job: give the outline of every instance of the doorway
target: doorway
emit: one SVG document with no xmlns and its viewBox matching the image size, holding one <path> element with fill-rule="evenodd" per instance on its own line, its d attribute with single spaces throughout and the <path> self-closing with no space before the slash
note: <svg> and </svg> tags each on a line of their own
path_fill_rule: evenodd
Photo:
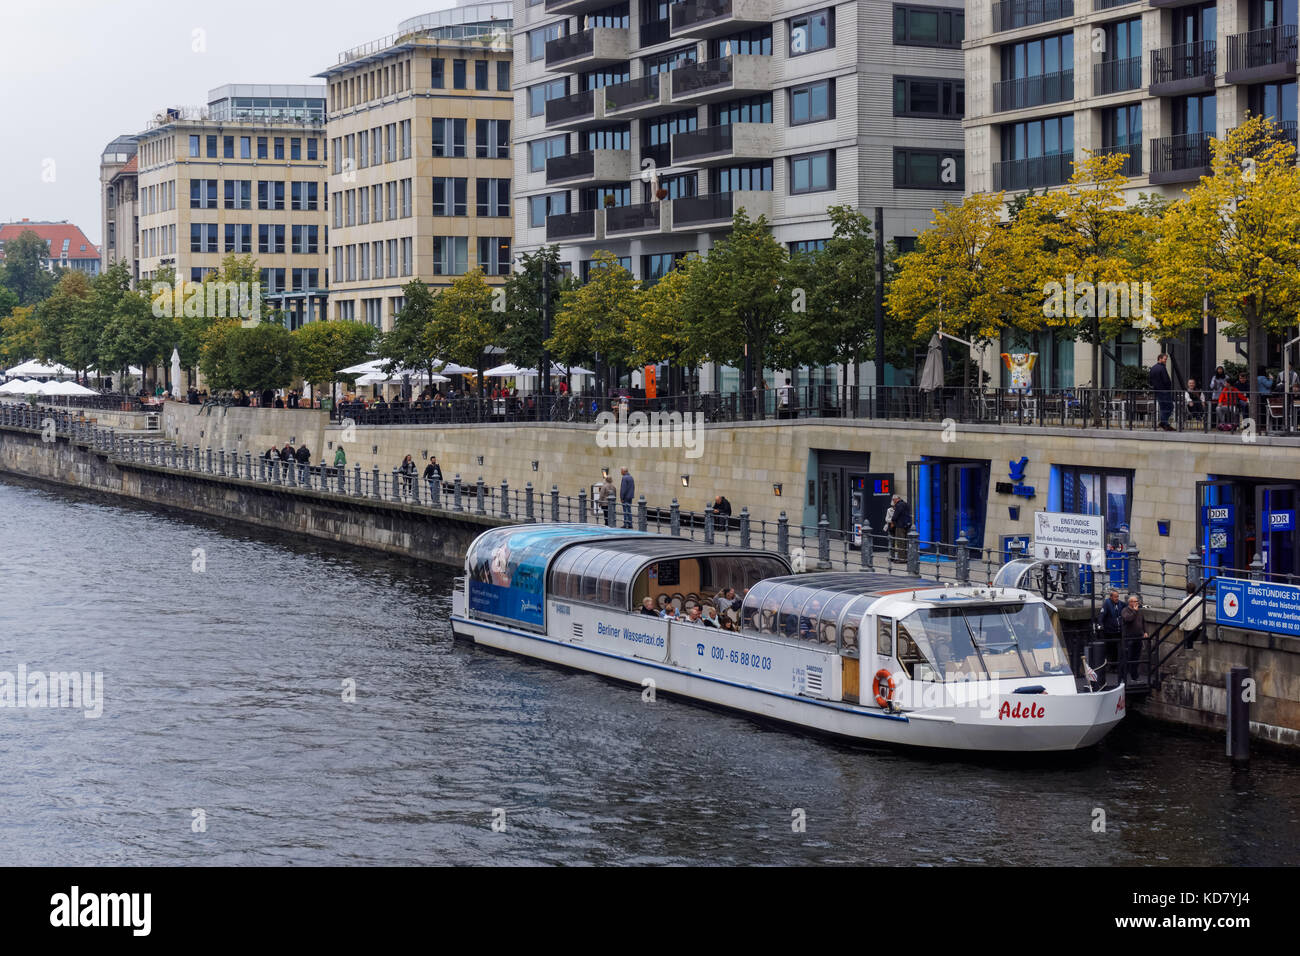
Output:
<svg viewBox="0 0 1300 956">
<path fill-rule="evenodd" d="M 915 526 L 920 538 L 921 552 L 946 557 L 955 556 L 957 540 L 964 534 L 968 541 L 968 548 L 974 550 L 983 549 L 990 469 L 989 460 L 926 458 L 908 463 L 908 496 L 913 508 Z"/>
<path fill-rule="evenodd" d="M 1297 533 L 1297 507 L 1300 502 L 1300 482 L 1253 478 L 1213 476 L 1197 483 L 1199 542 L 1208 578 L 1223 572 L 1237 577 L 1248 575 L 1257 553 L 1263 562 L 1263 569 L 1268 580 L 1285 581 L 1300 569 L 1300 537 Z"/>
</svg>

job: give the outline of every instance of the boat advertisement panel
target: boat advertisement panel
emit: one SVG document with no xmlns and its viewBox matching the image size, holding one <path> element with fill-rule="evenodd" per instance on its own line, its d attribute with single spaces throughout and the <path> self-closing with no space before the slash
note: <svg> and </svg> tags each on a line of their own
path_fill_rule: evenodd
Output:
<svg viewBox="0 0 1300 956">
<path fill-rule="evenodd" d="M 471 547 L 466 563 L 470 611 L 519 622 L 537 630 L 544 629 L 544 576 L 549 559 L 564 545 L 588 537 L 608 536 L 608 529 L 537 525 L 496 529 L 480 536 Z"/>
<path fill-rule="evenodd" d="M 564 602 L 550 601 L 550 636 L 587 646 L 651 661 L 665 662 L 668 651 L 669 621 L 645 615 L 616 613 L 609 610 Z"/>
<path fill-rule="evenodd" d="M 827 699 L 838 699 L 838 669 L 834 666 L 836 657 L 833 651 L 824 651 L 814 647 L 756 639 L 753 635 L 675 623 L 672 628 L 672 645 L 676 665 L 726 679 L 794 694 Z"/>
</svg>

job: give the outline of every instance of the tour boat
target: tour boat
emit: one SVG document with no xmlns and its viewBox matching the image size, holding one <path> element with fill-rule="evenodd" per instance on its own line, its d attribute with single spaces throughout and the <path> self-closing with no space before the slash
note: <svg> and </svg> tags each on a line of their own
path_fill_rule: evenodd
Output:
<svg viewBox="0 0 1300 956">
<path fill-rule="evenodd" d="M 935 585 L 933 581 L 868 572 L 791 574 L 789 562 L 773 553 L 716 546 L 669 536 L 575 524 L 544 524 L 492 529 L 476 538 L 467 552 L 464 577 L 456 580 L 452 617 L 453 633 L 462 639 L 654 689 L 658 693 L 681 696 L 838 736 L 874 742 L 966 751 L 1064 751 L 1088 747 L 1100 741 L 1125 715 L 1125 687 L 1096 691 L 1075 679 L 1064 649 L 1055 608 L 1036 593 L 1012 588 Z M 733 612 L 736 631 L 641 612 L 644 598 L 655 608 L 710 602 L 730 586 L 740 600 Z"/>
</svg>

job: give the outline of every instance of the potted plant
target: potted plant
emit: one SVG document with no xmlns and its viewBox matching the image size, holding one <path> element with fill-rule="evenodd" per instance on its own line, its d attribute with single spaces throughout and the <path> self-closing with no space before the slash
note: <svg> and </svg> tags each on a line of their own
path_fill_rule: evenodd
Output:
<svg viewBox="0 0 1300 956">
<path fill-rule="evenodd" d="M 658 187 L 655 191 L 655 198 L 661 201 L 666 198 L 668 194 L 668 190 L 663 187 Z"/>
<path fill-rule="evenodd" d="M 604 198 L 603 203 L 606 208 L 610 208 L 614 207 L 616 201 L 614 196 L 611 194 L 606 194 Z"/>
</svg>

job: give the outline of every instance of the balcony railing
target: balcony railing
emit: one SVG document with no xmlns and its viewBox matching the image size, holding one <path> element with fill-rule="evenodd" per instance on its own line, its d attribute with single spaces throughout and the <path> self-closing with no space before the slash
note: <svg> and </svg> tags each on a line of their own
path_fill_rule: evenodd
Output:
<svg viewBox="0 0 1300 956">
<path fill-rule="evenodd" d="M 733 60 L 730 56 L 694 63 L 684 63 L 671 72 L 672 93 L 675 98 L 711 89 L 730 86 L 733 81 Z"/>
<path fill-rule="evenodd" d="M 594 173 L 594 152 L 590 151 L 581 152 L 548 158 L 546 165 L 547 182 L 559 181 L 582 177 L 591 177 Z"/>
<path fill-rule="evenodd" d="M 685 0 L 671 5 L 671 29 L 676 31 L 702 23 L 731 16 L 733 9 L 733 0 Z"/>
<path fill-rule="evenodd" d="M 995 190 L 1013 190 L 1045 187 L 1059 185 L 1067 182 L 1072 174 L 1073 151 L 1039 157 L 995 163 L 993 169 Z"/>
<path fill-rule="evenodd" d="M 1230 36 L 1228 40 L 1228 71 L 1251 69 L 1281 64 L 1294 64 L 1297 59 L 1297 25 L 1282 25 Z"/>
<path fill-rule="evenodd" d="M 1074 0 L 1001 0 L 992 6 L 994 32 L 999 32 L 1074 16 Z"/>
<path fill-rule="evenodd" d="M 1123 59 L 1104 60 L 1093 65 L 1093 95 L 1104 95 L 1124 91 L 1135 90 L 1141 88 L 1141 57 Z"/>
<path fill-rule="evenodd" d="M 545 48 L 545 58 L 547 66 L 582 56 L 590 56 L 594 51 L 594 30 L 585 30 L 579 32 L 563 36 L 547 41 Z"/>
<path fill-rule="evenodd" d="M 670 20 L 656 20 L 642 23 L 639 30 L 640 46 L 645 47 L 665 42 L 670 38 Z"/>
<path fill-rule="evenodd" d="M 548 216 L 546 220 L 546 241 L 595 237 L 597 210 L 592 209 Z"/>
<path fill-rule="evenodd" d="M 545 103 L 545 117 L 548 124 L 594 116 L 594 102 L 593 91 L 589 90 L 567 96 L 549 100 Z"/>
<path fill-rule="evenodd" d="M 673 201 L 673 226 L 732 220 L 733 215 L 734 199 L 733 192 L 709 194 L 702 196 L 680 198 Z"/>
<path fill-rule="evenodd" d="M 1276 128 L 1276 138 L 1282 141 L 1289 142 L 1293 147 L 1297 146 L 1297 123 L 1294 121 L 1279 121 L 1270 116 L 1269 118 Z M 1226 131 L 1230 134 L 1236 128 L 1234 127 Z"/>
<path fill-rule="evenodd" d="M 1152 69 L 1150 83 L 1153 85 L 1203 77 L 1213 77 L 1216 71 L 1216 42 L 1211 40 L 1173 46 L 1152 51 Z"/>
<path fill-rule="evenodd" d="M 1074 99 L 1074 82 L 1073 69 L 1059 72 L 1004 81 L 995 83 L 993 88 L 995 112 L 1032 107 Z"/>
<path fill-rule="evenodd" d="M 733 146 L 733 125 L 728 124 L 677 134 L 672 139 L 673 164 L 687 162 L 700 157 L 732 152 Z"/>
<path fill-rule="evenodd" d="M 656 73 L 604 87 L 602 91 L 606 101 L 606 111 L 625 109 L 633 106 L 657 101 L 660 94 L 660 85 L 662 74 Z"/>
<path fill-rule="evenodd" d="M 1212 159 L 1211 140 L 1212 136 L 1208 131 L 1175 135 L 1152 140 L 1151 173 L 1153 177 L 1189 170 L 1209 169 Z"/>
<path fill-rule="evenodd" d="M 1109 9 L 1137 2 L 1137 0 L 1093 0 L 1093 11 Z"/>
<path fill-rule="evenodd" d="M 619 232 L 646 231 L 658 229 L 660 224 L 661 202 L 648 202 L 644 203 L 610 207 L 605 210 L 607 235 Z"/>
<path fill-rule="evenodd" d="M 1142 147 L 1140 142 L 1134 142 L 1115 146 L 1103 147 L 1096 151 L 1096 155 L 1127 154 L 1120 170 L 1124 176 L 1137 176 L 1142 174 Z"/>
</svg>

